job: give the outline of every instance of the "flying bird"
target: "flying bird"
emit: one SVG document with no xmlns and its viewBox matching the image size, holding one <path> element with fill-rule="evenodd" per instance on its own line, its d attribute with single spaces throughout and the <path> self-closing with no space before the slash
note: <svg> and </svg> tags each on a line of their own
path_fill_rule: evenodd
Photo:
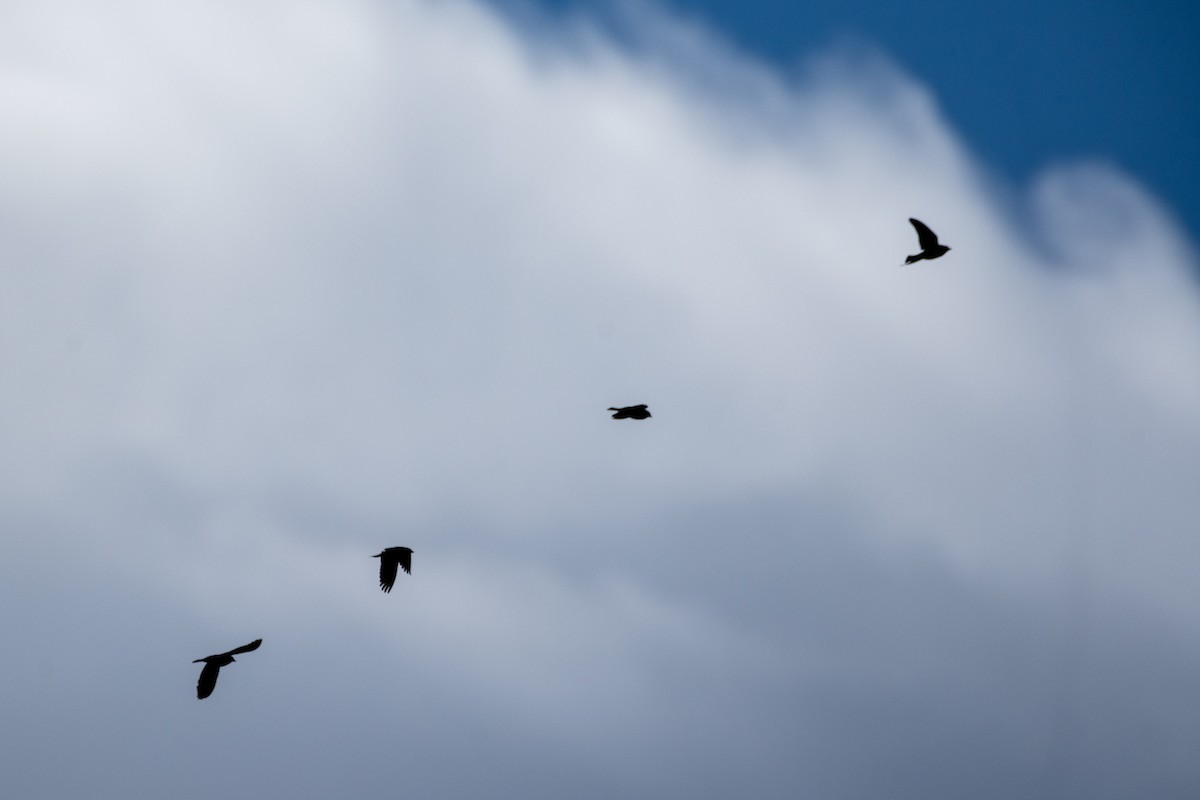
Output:
<svg viewBox="0 0 1200 800">
<path fill-rule="evenodd" d="M 611 407 L 606 410 L 617 412 L 612 415 L 612 419 L 622 419 L 629 418 L 641 420 L 652 417 L 646 404 L 640 404 L 631 406 L 619 408 Z"/>
<path fill-rule="evenodd" d="M 224 653 L 194 660 L 193 663 L 204 662 L 204 666 L 200 675 L 197 686 L 197 699 L 204 699 L 210 696 L 215 688 L 220 668 L 235 662 L 235 655 L 253 651 L 259 648 L 263 639 L 258 639 L 250 643 Z"/>
<path fill-rule="evenodd" d="M 372 557 L 380 558 L 380 588 L 386 593 L 390 593 L 397 575 L 398 567 L 403 569 L 405 573 L 411 574 L 411 562 L 413 550 L 407 547 L 389 547 Z"/>
<path fill-rule="evenodd" d="M 915 255 L 910 255 L 905 259 L 905 264 L 910 264 L 923 259 L 935 259 L 947 253 L 951 248 L 939 243 L 937 235 L 924 223 L 914 218 L 908 219 L 916 231 L 922 251 Z"/>
</svg>

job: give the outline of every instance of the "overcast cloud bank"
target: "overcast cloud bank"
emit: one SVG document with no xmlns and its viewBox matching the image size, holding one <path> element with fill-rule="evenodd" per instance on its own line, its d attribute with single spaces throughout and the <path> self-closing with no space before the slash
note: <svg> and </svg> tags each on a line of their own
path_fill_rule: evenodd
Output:
<svg viewBox="0 0 1200 800">
<path fill-rule="evenodd" d="M 1200 510 L 1200 323 L 1194 250 L 1151 196 L 1105 164 L 1051 165 L 1030 190 L 1001 185 L 955 136 L 930 94 L 876 54 L 828 53 L 785 81 L 687 25 L 647 16 L 645 48 L 622 50 L 588 27 L 522 33 L 471 3 L 313 3 L 37 4 L 0 9 L 0 412 L 3 635 L 15 650 L 3 667 L 7 783 L 19 797 L 201 797 L 216 792 L 317 797 L 398 789 L 429 797 L 1195 797 L 1200 717 L 1196 519 Z M 223 671 L 215 696 L 197 706 L 192 659 L 262 636 L 263 649 Z M 414 568 L 388 597 L 378 592 L 370 554 L 389 544 L 414 548 Z M 941 261 L 899 266 L 917 247 L 908 216 L 923 218 L 955 249 Z M 654 419 L 612 422 L 604 407 L 646 402 Z"/>
</svg>

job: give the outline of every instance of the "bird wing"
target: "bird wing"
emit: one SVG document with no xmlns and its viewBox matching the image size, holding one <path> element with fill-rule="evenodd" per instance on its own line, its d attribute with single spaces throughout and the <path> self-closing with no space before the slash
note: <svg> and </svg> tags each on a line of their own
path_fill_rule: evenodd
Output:
<svg viewBox="0 0 1200 800">
<path fill-rule="evenodd" d="M 397 575 L 397 559 L 391 556 L 391 554 L 386 554 L 380 560 L 380 587 L 386 593 L 391 591 Z"/>
<path fill-rule="evenodd" d="M 231 656 L 256 650 L 262 643 L 262 639 L 258 639 L 250 643 L 239 647 L 225 653 L 226 656 Z"/>
<path fill-rule="evenodd" d="M 626 410 L 645 410 L 648 408 L 647 404 L 639 404 L 637 405 L 631 406 Z"/>
<path fill-rule="evenodd" d="M 919 220 L 910 217 L 910 222 L 917 232 L 920 246 L 923 250 L 928 250 L 934 248 L 938 245 L 938 237 L 929 227 Z"/>
<path fill-rule="evenodd" d="M 397 554 L 399 566 L 408 574 L 411 574 L 412 555 L 413 551 L 409 548 L 401 548 Z"/>
<path fill-rule="evenodd" d="M 215 687 L 219 673 L 220 667 L 211 662 L 206 662 L 199 677 L 197 688 L 197 699 L 205 699 L 211 695 Z"/>
</svg>

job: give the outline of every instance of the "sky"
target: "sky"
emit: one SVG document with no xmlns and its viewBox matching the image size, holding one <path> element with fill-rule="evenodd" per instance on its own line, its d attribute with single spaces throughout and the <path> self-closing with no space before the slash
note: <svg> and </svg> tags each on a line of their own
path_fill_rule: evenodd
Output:
<svg viewBox="0 0 1200 800">
<path fill-rule="evenodd" d="M 1050 162 L 1097 159 L 1132 174 L 1162 198 L 1194 238 L 1200 234 L 1200 160 L 1191 157 L 1200 109 L 1200 54 L 1194 44 L 1200 33 L 1200 20 L 1190 3 L 1170 1 L 1136 4 L 1121 0 L 1023 0 L 993 4 L 927 0 L 918 4 L 859 0 L 820 4 L 775 0 L 667 0 L 662 4 L 686 24 L 712 28 L 752 58 L 765 61 L 784 76 L 800 71 L 813 52 L 834 47 L 879 49 L 908 73 L 936 89 L 939 105 L 989 168 L 1017 185 L 1026 183 Z M 634 0 L 495 0 L 518 23 L 583 16 L 600 22 L 629 45 L 642 39 Z"/>
<path fill-rule="evenodd" d="M 284 0 L 85 3 L 0 4 L 0 634 L 10 647 L 0 666 L 0 787 L 17 798 L 332 797 L 404 792 L 414 797 L 1107 798 L 1194 798 L 1200 785 L 1200 593 L 1194 580 L 1200 507 L 1200 306 L 1195 245 L 1179 205 L 1105 147 L 1050 154 L 1020 175 L 973 137 L 932 80 L 864 26 L 861 42 L 813 44 L 783 68 L 720 27 L 664 7 L 624 10 L 623 34 L 588 11 L 539 17 L 472 1 Z M 196 700 L 197 659 L 260 638 L 264 645 L 223 670 L 212 698 Z M 373 554 L 388 546 L 413 547 L 413 572 L 382 594 Z M 940 260 L 902 266 L 917 245 L 908 217 L 922 218 L 954 249 Z M 653 419 L 612 421 L 605 408 L 647 402 Z"/>
</svg>

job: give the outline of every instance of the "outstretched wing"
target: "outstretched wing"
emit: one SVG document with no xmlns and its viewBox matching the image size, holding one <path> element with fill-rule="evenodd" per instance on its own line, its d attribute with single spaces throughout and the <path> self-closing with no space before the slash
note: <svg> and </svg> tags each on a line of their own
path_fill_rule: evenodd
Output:
<svg viewBox="0 0 1200 800">
<path fill-rule="evenodd" d="M 917 232 L 920 247 L 924 250 L 929 250 L 937 247 L 938 243 L 938 237 L 929 227 L 919 220 L 910 217 L 910 222 Z"/>
<path fill-rule="evenodd" d="M 197 686 L 197 699 L 205 699 L 211 695 L 215 687 L 219 673 L 220 667 L 211 662 L 206 662 L 200 675 Z"/>
<path fill-rule="evenodd" d="M 397 575 L 398 560 L 389 554 L 387 554 L 380 559 L 380 575 L 379 579 L 381 588 L 385 593 L 389 593 L 392 589 Z"/>
<path fill-rule="evenodd" d="M 398 548 L 396 556 L 397 555 L 399 565 L 407 574 L 411 574 L 412 555 L 413 551 L 409 548 Z"/>
<path fill-rule="evenodd" d="M 223 655 L 231 656 L 256 650 L 262 643 L 262 639 L 258 639 L 250 643 L 239 647 L 227 652 Z"/>
</svg>

